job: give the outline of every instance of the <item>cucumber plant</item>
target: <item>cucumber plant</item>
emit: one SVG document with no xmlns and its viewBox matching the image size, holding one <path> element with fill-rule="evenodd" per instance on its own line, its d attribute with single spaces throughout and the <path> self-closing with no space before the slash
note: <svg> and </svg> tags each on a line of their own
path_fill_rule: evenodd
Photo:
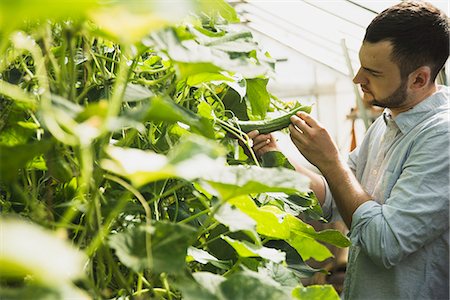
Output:
<svg viewBox="0 0 450 300">
<path fill-rule="evenodd" d="M 0 3 L 0 219 L 2 246 L 0 254 L 0 298 L 17 299 L 35 298 L 120 299 L 245 299 L 252 297 L 270 299 L 298 299 L 314 293 L 318 299 L 336 299 L 337 295 L 331 286 L 302 287 L 301 278 L 320 271 L 307 266 L 310 259 L 321 261 L 332 255 L 322 242 L 341 247 L 347 247 L 350 241 L 337 231 L 317 232 L 299 217 L 304 216 L 320 219 L 320 206 L 309 188 L 306 178 L 284 166 L 282 158 L 271 159 L 270 168 L 261 168 L 254 155 L 247 156 L 237 142 L 236 137 L 248 145 L 247 126 L 236 118 L 274 130 L 284 127 L 291 112 L 276 120 L 259 122 L 270 112 L 290 110 L 286 105 L 268 92 L 266 86 L 274 65 L 269 55 L 261 51 L 250 33 L 237 31 L 230 23 L 238 21 L 235 11 L 223 1 L 183 1 L 190 9 L 197 9 L 197 18 L 174 24 L 174 12 L 164 6 L 149 2 L 136 9 L 132 2 L 116 1 L 100 4 L 93 0 L 63 5 L 56 1 L 40 0 L 32 2 Z"/>
</svg>

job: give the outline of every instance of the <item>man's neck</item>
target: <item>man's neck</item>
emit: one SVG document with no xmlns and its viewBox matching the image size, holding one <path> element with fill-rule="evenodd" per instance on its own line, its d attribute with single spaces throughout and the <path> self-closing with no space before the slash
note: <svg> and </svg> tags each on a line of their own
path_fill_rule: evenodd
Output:
<svg viewBox="0 0 450 300">
<path fill-rule="evenodd" d="M 401 113 L 409 110 L 426 99 L 432 95 L 437 91 L 437 86 L 435 82 L 428 87 L 425 88 L 421 90 L 416 91 L 410 95 L 409 99 L 406 102 L 404 106 L 396 108 L 392 108 L 390 109 L 392 117 L 396 117 L 397 115 Z"/>
</svg>

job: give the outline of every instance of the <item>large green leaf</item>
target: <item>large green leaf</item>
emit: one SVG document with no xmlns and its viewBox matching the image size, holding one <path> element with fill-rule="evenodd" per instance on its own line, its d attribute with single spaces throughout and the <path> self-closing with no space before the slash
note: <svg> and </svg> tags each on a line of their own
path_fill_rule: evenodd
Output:
<svg viewBox="0 0 450 300">
<path fill-rule="evenodd" d="M 298 235 L 292 234 L 290 238 L 286 240 L 292 247 L 296 249 L 301 256 L 303 260 L 307 260 L 313 257 L 317 261 L 323 261 L 328 258 L 333 257 L 333 256 L 329 249 L 312 238 L 307 237 L 302 235 Z"/>
<path fill-rule="evenodd" d="M 346 247 L 350 246 L 350 241 L 348 237 L 347 237 L 337 230 L 328 229 L 318 232 L 316 232 L 312 226 L 289 214 L 285 219 L 292 232 L 301 235 L 319 240 L 333 245 L 339 247 Z"/>
<path fill-rule="evenodd" d="M 193 180 L 201 177 L 208 173 L 214 172 L 224 164 L 224 160 L 221 156 L 223 150 L 220 145 L 199 136 L 191 135 L 186 135 L 168 154 L 167 156 L 150 151 L 145 151 L 132 148 L 124 148 L 109 146 L 106 150 L 109 158 L 102 160 L 101 164 L 104 169 L 130 179 L 134 185 L 139 187 L 148 183 L 163 179 L 177 177 Z M 197 167 L 202 165 L 202 169 Z"/>
<path fill-rule="evenodd" d="M 306 287 L 299 287 L 293 290 L 292 295 L 294 299 L 301 300 L 339 300 L 340 298 L 333 286 L 329 285 L 314 285 Z"/>
<path fill-rule="evenodd" d="M 250 217 L 246 214 L 241 211 L 237 208 L 225 202 L 220 208 L 214 215 L 214 218 L 221 223 L 226 226 L 233 232 L 239 231 L 241 230 L 254 231 L 256 226 L 256 222 Z"/>
<path fill-rule="evenodd" d="M 228 203 L 232 204 L 254 219 L 257 223 L 256 228 L 258 233 L 275 239 L 285 239 L 302 257 L 304 261 L 311 258 L 321 261 L 332 256 L 329 249 L 315 240 L 318 239 L 340 247 L 345 247 L 349 245 L 349 240 L 337 230 L 329 230 L 322 232 L 316 232 L 313 227 L 305 223 L 299 219 L 289 214 L 282 211 L 275 206 L 267 205 L 259 208 L 249 197 L 241 196 L 228 200 Z"/>
<path fill-rule="evenodd" d="M 250 197 L 246 195 L 242 195 L 228 200 L 228 203 L 232 204 L 251 217 L 257 223 L 256 228 L 259 234 L 277 239 L 285 239 L 289 238 L 290 234 L 289 227 L 280 220 L 274 213 L 262 210 L 255 205 L 254 201 Z"/>
<path fill-rule="evenodd" d="M 223 199 L 229 199 L 241 195 L 266 192 L 284 192 L 309 191 L 309 179 L 297 172 L 283 168 L 262 168 L 254 166 L 224 166 L 211 173 L 205 175 L 202 179 L 208 183 L 215 191 L 221 195 Z"/>
<path fill-rule="evenodd" d="M 105 150 L 109 157 L 102 160 L 101 163 L 102 168 L 106 170 L 130 179 L 133 184 L 138 187 L 151 182 L 177 176 L 173 166 L 170 165 L 166 156 L 154 152 L 141 150 L 132 148 L 124 148 L 109 146 Z"/>
<path fill-rule="evenodd" d="M 179 177 L 189 180 L 199 179 L 207 188 L 211 188 L 225 199 L 229 199 L 236 196 L 252 193 L 271 192 L 279 191 L 285 192 L 308 191 L 309 180 L 305 176 L 293 171 L 281 168 L 268 168 L 233 166 L 226 166 L 221 155 L 221 147 L 210 141 L 190 136 L 180 143 L 166 156 L 149 151 L 144 151 L 136 149 L 128 149 L 111 146 L 106 149 L 110 159 L 102 160 L 102 168 L 129 178 L 137 187 L 153 181 L 173 177 Z"/>
<path fill-rule="evenodd" d="M 258 62 L 253 59 L 243 57 L 231 58 L 227 52 L 207 46 L 202 45 L 193 40 L 186 40 L 180 41 L 173 29 L 162 31 L 157 34 L 151 35 L 159 49 L 166 51 L 170 58 L 174 61 L 175 65 L 179 63 L 186 64 L 207 64 L 208 68 L 207 70 L 196 69 L 199 71 L 204 72 L 216 72 L 219 70 L 234 72 L 241 74 L 246 78 L 253 78 L 264 75 L 272 71 L 271 70 L 270 66 Z M 188 74 L 181 74 L 182 77 Z M 213 66 L 217 66 L 215 70 Z"/>
<path fill-rule="evenodd" d="M 172 273 L 182 273 L 186 266 L 185 261 L 188 247 L 195 238 L 194 234 L 195 230 L 189 226 L 181 224 L 176 224 L 163 221 L 155 221 L 150 228 L 143 226 L 139 226 L 130 228 L 123 232 L 110 236 L 109 243 L 112 248 L 116 250 L 116 253 L 122 263 L 136 272 L 140 272 L 146 268 L 150 268 L 157 273 L 165 272 Z M 150 233 L 152 263 L 149 262 L 146 249 L 146 235 Z"/>
<path fill-rule="evenodd" d="M 236 14 L 235 10 L 222 0 L 189 0 L 167 1 L 152 1 L 115 1 L 111 3 L 114 5 L 103 5 L 98 9 L 90 11 L 89 15 L 91 19 L 100 28 L 100 33 L 105 34 L 112 39 L 121 43 L 128 44 L 132 44 L 137 42 L 153 31 L 158 30 L 173 24 L 180 23 L 187 20 L 192 14 L 196 13 L 200 14 L 205 13 L 215 15 L 219 13 L 224 15 L 231 21 L 236 21 Z"/>
<path fill-rule="evenodd" d="M 350 240 L 337 230 L 328 230 L 321 232 L 316 232 L 314 228 L 293 215 L 287 213 L 283 213 L 280 209 L 274 206 L 266 205 L 260 210 L 270 211 L 274 213 L 274 214 L 283 215 L 283 224 L 289 228 L 290 232 L 290 238 L 285 240 L 297 250 L 304 260 L 311 258 L 321 261 L 333 256 L 328 248 L 316 241 L 317 240 L 323 241 L 339 247 L 346 247 L 350 245 Z"/>
</svg>

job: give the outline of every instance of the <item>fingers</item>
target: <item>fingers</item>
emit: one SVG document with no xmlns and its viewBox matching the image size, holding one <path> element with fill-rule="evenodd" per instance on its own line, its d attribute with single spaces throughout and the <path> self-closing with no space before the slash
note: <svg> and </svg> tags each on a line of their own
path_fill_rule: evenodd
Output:
<svg viewBox="0 0 450 300">
<path fill-rule="evenodd" d="M 308 126 L 313 128 L 316 127 L 320 127 L 319 123 L 308 114 L 304 112 L 300 111 L 299 113 L 298 111 L 296 115 L 304 121 Z"/>
<path fill-rule="evenodd" d="M 256 143 L 255 141 L 253 147 L 254 151 L 258 151 L 272 143 L 270 139 L 267 139 Z"/>
<path fill-rule="evenodd" d="M 259 135 L 259 131 L 258 130 L 254 130 L 252 131 L 248 133 L 247 132 L 247 136 L 251 139 L 253 139 Z"/>
<path fill-rule="evenodd" d="M 256 130 L 251 132 L 247 133 L 248 137 L 252 139 L 253 143 L 253 149 L 258 156 L 260 156 L 265 153 L 271 151 L 277 151 L 278 147 L 276 143 L 277 140 L 276 140 L 272 134 L 261 134 Z"/>
<path fill-rule="evenodd" d="M 308 134 L 311 128 L 305 121 L 298 116 L 296 115 L 294 115 L 290 117 L 290 119 L 292 124 L 296 126 L 292 129 L 295 129 L 297 132 L 299 131 L 304 134 Z M 292 134 L 292 130 L 291 129 L 291 132 Z M 297 128 L 296 130 L 295 127 Z"/>
<path fill-rule="evenodd" d="M 305 137 L 305 134 L 298 129 L 292 124 L 290 125 L 289 126 L 290 136 L 292 141 L 297 147 L 298 148 L 303 144 L 307 142 L 307 137 Z"/>
</svg>

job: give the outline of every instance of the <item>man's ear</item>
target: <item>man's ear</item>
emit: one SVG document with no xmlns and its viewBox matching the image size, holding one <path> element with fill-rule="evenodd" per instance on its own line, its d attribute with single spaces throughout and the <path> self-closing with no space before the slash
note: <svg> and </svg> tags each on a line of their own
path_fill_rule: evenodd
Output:
<svg viewBox="0 0 450 300">
<path fill-rule="evenodd" d="M 408 76 L 409 78 L 410 87 L 412 90 L 416 90 L 421 89 L 429 85 L 431 82 L 430 83 L 431 77 L 431 71 L 430 67 L 426 66 L 421 66 L 423 67 L 420 67 L 414 71 Z"/>
</svg>

